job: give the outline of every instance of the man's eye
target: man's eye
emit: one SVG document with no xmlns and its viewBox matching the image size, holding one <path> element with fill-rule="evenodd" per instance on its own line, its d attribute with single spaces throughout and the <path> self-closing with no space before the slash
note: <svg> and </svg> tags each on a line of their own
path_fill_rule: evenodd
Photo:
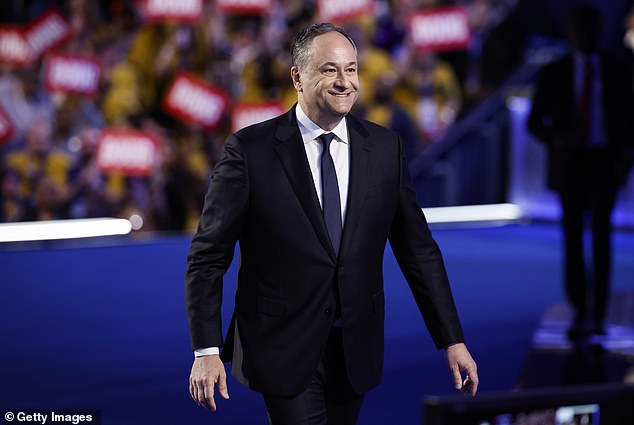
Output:
<svg viewBox="0 0 634 425">
<path fill-rule="evenodd" d="M 348 68 L 347 71 L 348 73 L 352 73 L 352 74 L 357 72 L 356 68 Z"/>
</svg>

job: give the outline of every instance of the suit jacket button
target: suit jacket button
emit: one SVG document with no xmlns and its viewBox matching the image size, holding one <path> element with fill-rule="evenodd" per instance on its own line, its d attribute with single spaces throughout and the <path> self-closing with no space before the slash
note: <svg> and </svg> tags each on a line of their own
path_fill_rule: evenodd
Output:
<svg viewBox="0 0 634 425">
<path fill-rule="evenodd" d="M 328 315 L 330 314 L 331 310 L 330 308 L 326 308 L 324 311 L 325 314 Z"/>
</svg>

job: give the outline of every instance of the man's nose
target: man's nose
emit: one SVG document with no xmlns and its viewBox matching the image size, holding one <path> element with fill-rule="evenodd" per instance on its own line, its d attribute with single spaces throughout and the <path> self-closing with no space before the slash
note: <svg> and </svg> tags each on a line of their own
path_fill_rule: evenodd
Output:
<svg viewBox="0 0 634 425">
<path fill-rule="evenodd" d="M 343 72 L 339 72 L 335 81 L 335 86 L 341 88 L 346 89 L 352 86 L 351 85 L 350 77 L 346 76 L 347 75 Z"/>
</svg>

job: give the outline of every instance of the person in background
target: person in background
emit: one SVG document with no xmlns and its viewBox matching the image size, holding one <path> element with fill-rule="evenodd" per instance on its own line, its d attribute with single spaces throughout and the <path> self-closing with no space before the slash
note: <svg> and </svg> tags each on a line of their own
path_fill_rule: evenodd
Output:
<svg viewBox="0 0 634 425">
<path fill-rule="evenodd" d="M 16 172 L 10 169 L 0 169 L 0 222 L 17 222 L 25 219 L 26 215 L 26 205 L 20 193 L 19 176 Z"/>
<path fill-rule="evenodd" d="M 616 58 L 598 50 L 601 22 L 601 16 L 594 6 L 582 5 L 572 9 L 570 16 L 570 38 L 572 49 L 570 53 L 543 68 L 539 74 L 535 88 L 532 108 L 528 120 L 528 129 L 548 148 L 548 186 L 558 193 L 561 203 L 564 240 L 564 273 L 566 294 L 576 314 L 567 335 L 574 340 L 584 339 L 591 335 L 604 333 L 610 283 L 611 253 L 611 216 L 618 190 L 624 183 L 632 164 L 632 147 L 634 143 L 633 113 L 634 109 L 631 75 L 626 65 Z M 583 237 L 586 215 L 590 215 L 592 232 L 592 269 L 584 261 Z"/>
<path fill-rule="evenodd" d="M 344 30 L 329 23 L 315 24 L 300 32 L 293 43 L 291 77 L 299 102 L 287 113 L 229 135 L 211 179 L 199 225 L 190 247 L 185 281 L 187 313 L 194 356 L 189 392 L 198 405 L 216 411 L 215 390 L 225 399 L 229 397 L 223 360 L 232 361 L 232 373 L 241 383 L 262 394 L 271 424 L 356 424 L 365 393 L 381 382 L 384 346 L 384 298 L 382 268 L 384 252 L 388 239 L 437 348 L 443 349 L 456 388 L 475 396 L 479 381 L 475 363 L 467 349 L 440 251 L 432 236 L 411 184 L 400 138 L 395 132 L 349 114 L 360 93 L 356 44 Z M 221 311 L 223 279 L 239 240 L 241 253 L 234 314 L 226 339 L 222 336 Z"/>
<path fill-rule="evenodd" d="M 400 70 L 400 78 L 394 92 L 394 100 L 406 110 L 410 112 L 418 130 L 420 138 L 424 144 L 432 144 L 440 139 L 455 120 L 461 107 L 462 97 L 459 83 L 452 68 L 449 64 L 438 57 L 436 53 L 428 51 L 417 52 L 410 46 L 404 53 L 403 64 Z"/>
<path fill-rule="evenodd" d="M 375 90 L 381 76 L 387 73 L 395 73 L 395 66 L 388 52 L 383 49 L 377 47 L 373 44 L 372 39 L 375 24 L 370 17 L 362 17 L 350 22 L 346 26 L 346 30 L 355 42 L 359 53 L 359 81 L 363 89 L 360 94 L 357 106 L 366 107 L 370 105 L 375 97 Z"/>
<path fill-rule="evenodd" d="M 47 187 L 55 189 L 55 195 L 61 206 L 69 200 L 69 179 L 74 161 L 72 156 L 65 150 L 53 145 L 52 132 L 52 125 L 47 115 L 34 117 L 26 130 L 24 142 L 7 153 L 4 159 L 4 166 L 14 172 L 19 176 L 20 195 L 27 204 L 31 196 L 36 194 L 37 186 L 40 186 L 40 197 L 42 197 L 42 191 Z M 62 215 L 57 208 L 58 213 Z"/>
<path fill-rule="evenodd" d="M 388 71 L 384 71 L 376 80 L 372 99 L 367 106 L 362 106 L 364 118 L 375 123 L 391 129 L 400 135 L 403 145 L 403 153 L 407 161 L 412 160 L 423 151 L 424 146 L 420 141 L 416 128 L 408 113 L 394 101 L 393 96 L 394 88 L 397 83 L 398 78 L 395 72 Z"/>
</svg>

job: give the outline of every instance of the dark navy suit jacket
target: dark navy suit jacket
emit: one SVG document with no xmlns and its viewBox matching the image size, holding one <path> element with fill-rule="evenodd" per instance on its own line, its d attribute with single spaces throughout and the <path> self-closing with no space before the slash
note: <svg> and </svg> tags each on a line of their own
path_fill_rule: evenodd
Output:
<svg viewBox="0 0 634 425">
<path fill-rule="evenodd" d="M 221 325 L 222 277 L 232 261 L 235 244 L 239 240 L 240 260 L 234 314 L 242 349 L 242 371 L 252 389 L 269 394 L 293 396 L 303 391 L 314 374 L 335 317 L 337 298 L 340 302 L 344 352 L 349 379 L 355 391 L 364 393 L 381 382 L 384 345 L 384 298 L 382 268 L 384 252 L 388 239 L 436 345 L 440 348 L 464 339 L 441 255 L 415 198 L 397 134 L 377 125 L 347 115 L 350 144 L 349 194 L 340 250 L 337 258 L 328 236 L 295 114 L 292 109 L 279 117 L 246 128 L 229 137 L 211 180 L 199 226 L 191 245 L 186 276 L 186 304 L 193 348 L 223 346 L 223 358 L 228 361 L 233 353 L 234 325 L 224 340 Z"/>
<path fill-rule="evenodd" d="M 548 186 L 554 190 L 562 191 L 566 180 L 582 170 L 578 170 L 578 165 L 571 161 L 578 152 L 585 149 L 577 131 L 579 127 L 578 107 L 574 90 L 574 57 L 569 54 L 543 67 L 538 76 L 533 97 L 533 103 L 527 124 L 529 130 L 547 146 L 549 155 L 548 172 Z M 603 91 L 603 97 L 598 100 L 603 117 L 605 136 L 605 149 L 609 160 L 599 172 L 603 174 L 610 174 L 606 180 L 613 189 L 624 183 L 632 165 L 632 153 L 631 149 L 634 144 L 634 103 L 631 71 L 624 62 L 613 56 L 606 54 L 599 54 Z"/>
</svg>

